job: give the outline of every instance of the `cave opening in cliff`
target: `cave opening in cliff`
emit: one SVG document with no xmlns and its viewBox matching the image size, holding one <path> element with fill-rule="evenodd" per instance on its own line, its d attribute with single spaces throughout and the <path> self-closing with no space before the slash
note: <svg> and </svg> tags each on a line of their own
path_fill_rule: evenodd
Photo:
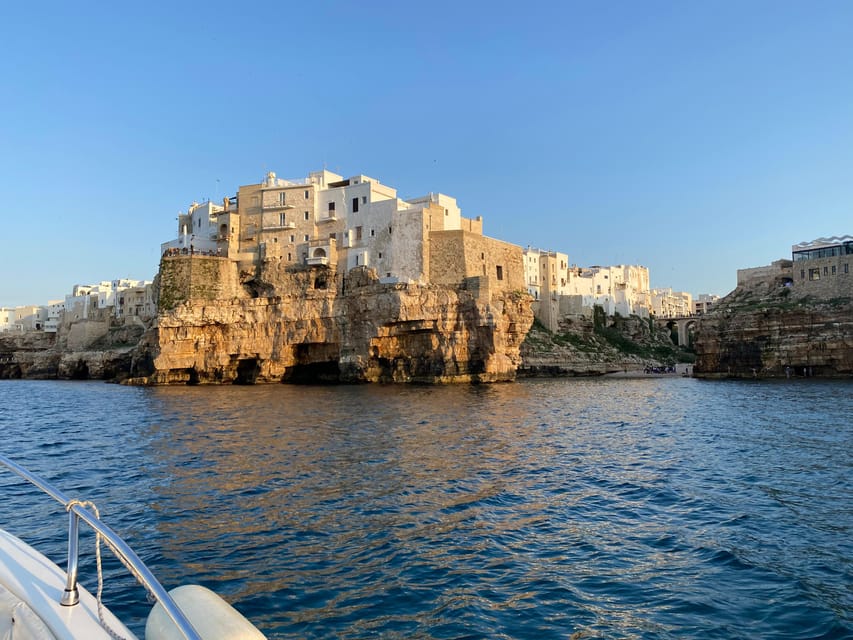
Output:
<svg viewBox="0 0 853 640">
<path fill-rule="evenodd" d="M 287 368 L 282 378 L 282 382 L 293 384 L 325 384 L 341 382 L 340 369 L 339 363 L 340 345 L 333 343 L 301 343 L 293 346 L 294 365 Z"/>
<path fill-rule="evenodd" d="M 74 380 L 84 380 L 89 379 L 89 370 L 88 366 L 85 361 L 79 360 L 71 371 L 70 374 L 70 378 Z"/>
<path fill-rule="evenodd" d="M 234 384 L 243 385 L 248 385 L 255 384 L 256 381 L 260 372 L 260 366 L 257 358 L 240 359 L 237 364 L 236 375 L 234 382 Z"/>
</svg>

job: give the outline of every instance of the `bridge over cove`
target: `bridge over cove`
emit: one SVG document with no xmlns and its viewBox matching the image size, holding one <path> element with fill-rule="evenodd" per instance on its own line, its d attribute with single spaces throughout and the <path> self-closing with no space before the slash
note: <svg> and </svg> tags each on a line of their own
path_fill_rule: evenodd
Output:
<svg viewBox="0 0 853 640">
<path fill-rule="evenodd" d="M 657 329 L 661 331 L 669 331 L 672 337 L 674 343 L 680 346 L 687 347 L 691 346 L 693 335 L 700 316 L 692 316 L 663 318 L 656 318 L 654 322 Z"/>
</svg>

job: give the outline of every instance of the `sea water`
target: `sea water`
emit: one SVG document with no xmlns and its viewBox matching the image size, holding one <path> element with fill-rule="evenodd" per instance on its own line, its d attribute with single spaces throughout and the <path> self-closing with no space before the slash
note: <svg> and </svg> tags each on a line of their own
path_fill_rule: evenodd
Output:
<svg viewBox="0 0 853 640">
<path fill-rule="evenodd" d="M 125 538 L 167 587 L 198 582 L 220 593 L 272 638 L 853 638 L 853 382 L 809 380 L 710 382 L 678 377 L 632 379 L 560 379 L 477 386 L 295 386 L 135 388 L 88 382 L 0 381 L 0 451 L 59 486 L 67 495 L 96 502 L 104 520 Z M 0 526 L 36 545 L 64 567 L 66 520 L 61 506 L 0 471 Z M 149 604 L 115 560 L 106 561 L 105 602 L 141 636 Z M 92 535 L 82 535 L 81 582 L 96 591 Z"/>
</svg>

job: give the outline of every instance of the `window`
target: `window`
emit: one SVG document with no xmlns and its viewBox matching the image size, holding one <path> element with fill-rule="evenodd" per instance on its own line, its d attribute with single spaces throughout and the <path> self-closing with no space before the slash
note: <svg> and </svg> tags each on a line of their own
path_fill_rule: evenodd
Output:
<svg viewBox="0 0 853 640">
<path fill-rule="evenodd" d="M 304 241 L 307 242 L 309 241 L 309 236 L 310 235 L 306 234 L 304 236 Z"/>
<path fill-rule="evenodd" d="M 820 269 L 818 268 L 810 268 L 809 271 L 809 280 L 812 281 L 820 280 Z"/>
<path fill-rule="evenodd" d="M 845 263 L 844 266 L 843 272 L 846 274 L 849 273 L 849 263 Z"/>
<path fill-rule="evenodd" d="M 283 212 L 279 214 L 279 225 L 281 226 L 285 226 L 286 222 L 285 213 L 284 214 Z"/>
<path fill-rule="evenodd" d="M 362 204 L 366 204 L 367 202 L 367 198 L 366 196 L 362 196 Z"/>
<path fill-rule="evenodd" d="M 304 192 L 304 197 L 305 199 L 309 199 L 309 192 L 310 191 L 306 190 Z"/>
<path fill-rule="evenodd" d="M 307 222 L 309 219 L 309 213 L 310 212 L 306 211 L 304 213 L 304 218 Z"/>
<path fill-rule="evenodd" d="M 359 211 L 359 199 L 358 197 L 354 197 L 353 199 L 352 197 L 352 212 L 355 212 L 354 213 Z"/>
<path fill-rule="evenodd" d="M 355 265 L 358 266 L 359 264 L 359 256 L 360 255 L 356 254 L 355 259 Z"/>
<path fill-rule="evenodd" d="M 289 253 L 287 255 L 287 260 L 290 261 L 292 260 L 292 255 L 293 254 Z"/>
<path fill-rule="evenodd" d="M 378 258 L 381 259 L 382 259 L 382 254 L 380 251 L 378 254 Z"/>
<path fill-rule="evenodd" d="M 282 206 L 286 203 L 286 196 L 285 192 L 280 192 L 279 195 L 279 202 Z"/>
<path fill-rule="evenodd" d="M 372 228 L 370 233 L 371 237 L 375 237 L 375 230 L 373 229 Z"/>
<path fill-rule="evenodd" d="M 823 269 L 823 275 L 828 275 L 828 267 L 824 266 Z"/>
<path fill-rule="evenodd" d="M 336 240 L 336 233 L 330 233 L 329 236 L 330 240 Z"/>
<path fill-rule="evenodd" d="M 831 273 L 834 277 L 836 274 L 836 267 L 834 264 L 831 268 Z"/>
<path fill-rule="evenodd" d="M 293 243 L 295 242 L 295 235 L 290 235 L 290 242 Z"/>
<path fill-rule="evenodd" d="M 801 279 L 805 280 L 805 270 L 803 269 L 801 269 L 800 274 Z"/>
<path fill-rule="evenodd" d="M 357 241 L 362 239 L 362 228 L 361 226 L 357 226 L 355 230 L 356 230 L 356 239 Z"/>
<path fill-rule="evenodd" d="M 329 213 L 331 213 L 335 212 L 335 202 L 329 202 L 328 205 L 328 209 Z"/>
<path fill-rule="evenodd" d="M 496 275 L 498 281 L 503 280 L 503 270 L 501 265 L 497 265 L 496 268 Z"/>
</svg>

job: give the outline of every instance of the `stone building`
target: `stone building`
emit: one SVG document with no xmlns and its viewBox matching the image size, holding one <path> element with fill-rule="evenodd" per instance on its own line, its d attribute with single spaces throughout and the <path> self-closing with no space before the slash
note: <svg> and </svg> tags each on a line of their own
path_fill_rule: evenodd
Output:
<svg viewBox="0 0 853 640">
<path fill-rule="evenodd" d="M 558 330 L 560 319 L 567 316 L 580 316 L 592 317 L 595 306 L 601 307 L 607 316 L 618 314 L 625 316 L 634 315 L 648 317 L 650 312 L 649 273 L 647 268 L 639 265 L 620 265 L 605 267 L 597 266 L 582 268 L 569 265 L 567 254 L 528 247 L 524 252 L 523 260 L 526 289 L 534 298 L 533 308 L 536 318 L 552 331 Z"/>
<path fill-rule="evenodd" d="M 482 218 L 464 219 L 455 198 L 437 192 L 403 201 L 395 190 L 364 174 L 346 178 L 323 169 L 298 179 L 281 179 L 270 171 L 261 183 L 241 186 L 234 198 L 226 198 L 221 207 L 212 203 L 194 204 L 178 220 L 178 238 L 162 245 L 163 256 L 198 254 L 235 260 L 241 273 L 252 273 L 261 262 L 285 265 L 327 265 L 342 275 L 357 267 L 373 268 L 383 283 L 406 282 L 460 285 L 474 277 L 493 290 L 524 290 L 524 280 L 521 248 L 483 235 Z"/>
<path fill-rule="evenodd" d="M 0 332 L 10 331 L 14 329 L 15 321 L 15 312 L 13 308 L 4 307 L 0 307 Z"/>
<path fill-rule="evenodd" d="M 819 238 L 813 241 L 800 243 L 792 246 L 792 273 L 793 285 L 800 291 L 824 300 L 853 296 L 853 276 L 850 269 L 853 258 L 853 236 L 846 235 L 839 237 Z"/>
<path fill-rule="evenodd" d="M 793 284 L 793 279 L 792 260 L 780 259 L 766 266 L 747 268 L 737 270 L 737 287 L 752 287 L 762 284 L 769 284 L 781 286 L 789 286 Z"/>
<path fill-rule="evenodd" d="M 39 331 L 43 330 L 47 319 L 48 311 L 46 306 L 30 305 L 25 305 L 12 308 L 0 307 L 0 332 L 9 331 L 17 332 L 32 331 L 34 330 Z"/>
<path fill-rule="evenodd" d="M 692 295 L 686 292 L 674 291 L 670 288 L 651 289 L 651 295 L 652 311 L 656 318 L 669 318 L 686 317 L 692 315 L 693 311 L 693 306 Z"/>
<path fill-rule="evenodd" d="M 704 315 L 710 312 L 715 304 L 719 301 L 720 296 L 713 294 L 699 294 L 693 302 L 693 311 L 694 315 Z"/>
</svg>

